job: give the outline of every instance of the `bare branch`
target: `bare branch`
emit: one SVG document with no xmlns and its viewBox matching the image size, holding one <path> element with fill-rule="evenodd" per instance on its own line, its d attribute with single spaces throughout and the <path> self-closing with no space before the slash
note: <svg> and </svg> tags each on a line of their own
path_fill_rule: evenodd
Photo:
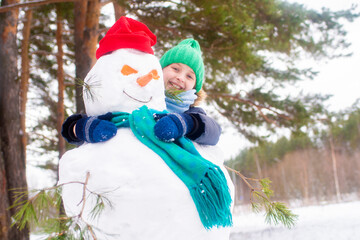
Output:
<svg viewBox="0 0 360 240">
<path fill-rule="evenodd" d="M 82 215 L 85 207 L 86 199 L 86 192 L 88 180 L 90 176 L 90 174 L 88 171 L 86 174 L 86 178 L 85 182 L 83 186 L 83 196 L 82 201 L 83 203 L 81 211 L 79 215 L 80 218 L 82 218 Z"/>
<path fill-rule="evenodd" d="M 224 166 L 225 168 L 230 171 L 233 172 L 241 178 L 249 188 L 252 192 L 253 191 L 256 189 L 246 180 L 258 181 L 257 179 L 253 179 L 245 177 L 245 176 L 238 171 L 235 170 L 225 165 Z"/>
<path fill-rule="evenodd" d="M 32 51 L 31 54 L 41 55 L 44 56 L 53 55 L 51 56 L 56 56 L 56 53 L 46 51 L 42 50 L 35 50 L 37 51 Z"/>
<path fill-rule="evenodd" d="M 211 95 L 213 98 L 222 97 L 229 98 L 236 101 L 248 104 L 254 107 L 258 110 L 260 114 L 268 123 L 272 123 L 278 126 L 278 125 L 275 121 L 268 118 L 262 111 L 264 109 L 268 110 L 272 112 L 277 115 L 277 116 L 286 120 L 292 120 L 292 118 L 291 117 L 284 114 L 280 113 L 274 109 L 270 107 L 257 104 L 254 101 L 247 99 L 242 98 L 238 95 L 240 94 L 231 95 L 233 94 L 215 93 L 211 93 Z"/>
</svg>

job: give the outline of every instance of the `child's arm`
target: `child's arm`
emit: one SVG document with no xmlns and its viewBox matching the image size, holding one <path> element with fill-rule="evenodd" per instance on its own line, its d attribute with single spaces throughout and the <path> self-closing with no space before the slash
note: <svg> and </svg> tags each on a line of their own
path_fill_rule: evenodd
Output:
<svg viewBox="0 0 360 240">
<path fill-rule="evenodd" d="M 61 133 L 65 140 L 71 144 L 80 145 L 85 142 L 94 143 L 106 141 L 110 139 L 117 134 L 117 128 L 114 123 L 111 123 L 112 113 L 108 113 L 103 115 L 97 116 L 87 117 L 87 115 L 77 114 L 72 115 L 66 119 L 62 126 L 62 130 Z"/>
<path fill-rule="evenodd" d="M 84 143 L 84 141 L 80 139 L 75 135 L 74 126 L 76 125 L 77 121 L 83 118 L 87 118 L 87 115 L 83 114 L 76 114 L 69 116 L 64 122 L 62 126 L 61 133 L 61 134 L 68 143 L 73 144 L 78 146 Z"/>
<path fill-rule="evenodd" d="M 193 118 L 194 122 L 194 126 L 192 131 L 185 135 L 188 137 L 188 138 L 200 144 L 209 145 L 215 145 L 218 143 L 221 133 L 222 130 L 219 124 L 213 119 L 206 115 L 205 111 L 201 108 L 197 107 L 191 107 L 190 109 L 184 112 L 184 114 L 188 114 L 189 115 Z"/>
<path fill-rule="evenodd" d="M 211 118 L 207 116 L 203 109 L 195 107 L 193 107 L 183 113 L 171 113 L 161 117 L 157 122 L 154 127 L 154 133 L 160 140 L 168 142 L 173 141 L 184 135 L 190 139 L 200 144 L 211 145 L 216 145 L 219 139 L 221 132 L 221 128 L 217 122 Z"/>
</svg>

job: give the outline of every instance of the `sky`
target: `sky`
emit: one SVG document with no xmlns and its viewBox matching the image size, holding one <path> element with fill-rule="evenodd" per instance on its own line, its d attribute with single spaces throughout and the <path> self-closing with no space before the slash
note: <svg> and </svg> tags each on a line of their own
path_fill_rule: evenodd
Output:
<svg viewBox="0 0 360 240">
<path fill-rule="evenodd" d="M 329 94 L 334 95 L 325 103 L 329 110 L 334 111 L 338 111 L 350 107 L 360 96 L 360 30 L 360 19 L 357 19 L 353 22 L 345 23 L 345 28 L 348 32 L 347 39 L 352 45 L 348 48 L 353 54 L 351 57 L 328 60 L 323 59 L 318 61 L 310 60 L 305 60 L 298 63 L 304 66 L 312 66 L 314 70 L 319 72 L 317 76 L 314 80 L 307 80 L 298 85 L 303 89 L 305 93 L 316 93 Z M 223 149 L 225 160 L 234 157 L 243 149 L 250 145 L 247 140 L 243 138 L 234 130 L 226 126 L 218 144 Z M 358 4 L 357 10 L 360 12 L 360 0 L 288 0 L 288 2 L 295 2 L 303 4 L 309 9 L 321 10 L 322 6 L 334 11 L 341 10 L 350 8 L 352 4 Z"/>
<path fill-rule="evenodd" d="M 302 87 L 309 92 L 319 92 L 331 94 L 334 96 L 328 102 L 330 110 L 339 110 L 351 106 L 360 95 L 359 93 L 360 87 L 360 77 L 359 73 L 360 63 L 360 19 L 356 19 L 354 22 L 345 24 L 345 28 L 348 32 L 347 38 L 352 44 L 349 49 L 354 54 L 350 57 L 346 58 L 341 58 L 330 60 L 325 60 L 317 62 L 311 60 L 311 63 L 315 69 L 320 72 L 314 81 L 307 81 L 302 84 Z M 310 8 L 319 10 L 323 7 L 329 8 L 332 10 L 342 10 L 350 8 L 352 4 L 358 4 L 357 10 L 360 11 L 360 0 L 329 0 L 325 1 L 315 0 L 287 0 L 290 2 L 296 2 L 301 3 Z"/>
</svg>

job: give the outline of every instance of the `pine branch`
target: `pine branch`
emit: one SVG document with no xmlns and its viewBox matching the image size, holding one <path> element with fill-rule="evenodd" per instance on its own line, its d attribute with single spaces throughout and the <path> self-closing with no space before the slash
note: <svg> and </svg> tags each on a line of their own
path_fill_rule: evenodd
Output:
<svg viewBox="0 0 360 240">
<path fill-rule="evenodd" d="M 85 94 L 87 99 L 91 99 L 89 100 L 94 101 L 97 99 L 94 93 L 93 92 L 93 88 L 99 87 L 101 86 L 100 81 L 96 80 L 93 80 L 96 78 L 92 75 L 91 75 L 88 80 L 87 82 L 86 82 L 79 78 L 76 78 L 75 81 L 76 85 L 81 86 L 83 87 L 84 91 L 83 91 Z"/>
<path fill-rule="evenodd" d="M 178 97 L 179 94 L 185 91 L 181 90 L 165 90 L 165 96 L 168 98 L 173 99 L 177 102 L 179 103 L 183 102 L 182 99 Z"/>
<path fill-rule="evenodd" d="M 271 181 L 267 178 L 263 179 L 258 179 L 250 178 L 246 177 L 238 171 L 235 170 L 229 167 L 224 165 L 227 170 L 233 172 L 241 178 L 251 191 L 250 200 L 252 207 L 254 212 L 259 212 L 264 207 L 266 214 L 265 221 L 269 224 L 273 224 L 277 225 L 277 224 L 281 223 L 288 228 L 294 227 L 296 221 L 298 217 L 297 215 L 293 213 L 286 207 L 284 203 L 278 202 L 273 202 L 270 197 L 273 196 L 273 190 L 270 189 L 270 185 Z M 258 183 L 262 187 L 256 188 L 251 185 L 249 181 Z"/>
<path fill-rule="evenodd" d="M 0 13 L 9 11 L 19 9 L 17 8 L 32 7 L 36 7 L 53 3 L 72 2 L 79 1 L 77 0 L 45 0 L 41 1 L 35 1 L 19 3 L 11 4 L 1 7 L 0 8 Z"/>
<path fill-rule="evenodd" d="M 49 235 L 47 239 L 97 239 L 96 235 L 94 231 L 94 227 L 83 218 L 83 214 L 87 197 L 88 199 L 87 192 L 96 197 L 97 202 L 91 211 L 90 217 L 95 218 L 99 217 L 102 212 L 108 205 L 112 207 L 111 202 L 104 196 L 106 193 L 99 194 L 89 190 L 87 186 L 90 173 L 87 172 L 85 182 L 75 181 L 60 184 L 56 186 L 29 192 L 18 189 L 13 191 L 16 198 L 14 204 L 11 208 L 19 208 L 13 218 L 14 221 L 12 226 L 17 225 L 20 230 L 30 225 L 36 226 L 42 232 Z M 59 212 L 61 204 L 61 193 L 62 187 L 70 184 L 79 184 L 83 185 L 83 190 L 81 203 L 82 203 L 80 214 L 73 216 L 59 216 Z"/>
</svg>

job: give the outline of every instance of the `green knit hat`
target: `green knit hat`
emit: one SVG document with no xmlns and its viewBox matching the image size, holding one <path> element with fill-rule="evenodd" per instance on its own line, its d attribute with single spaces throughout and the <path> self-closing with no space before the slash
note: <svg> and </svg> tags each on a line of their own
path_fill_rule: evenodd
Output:
<svg viewBox="0 0 360 240">
<path fill-rule="evenodd" d="M 202 55 L 199 43 L 195 40 L 190 38 L 182 41 L 176 46 L 167 51 L 161 58 L 160 61 L 161 67 L 164 68 L 169 65 L 175 63 L 180 63 L 185 64 L 191 68 L 194 72 L 196 76 L 196 83 L 195 88 L 197 93 L 202 87 L 204 78 L 204 65 L 203 60 L 201 55 Z"/>
</svg>

